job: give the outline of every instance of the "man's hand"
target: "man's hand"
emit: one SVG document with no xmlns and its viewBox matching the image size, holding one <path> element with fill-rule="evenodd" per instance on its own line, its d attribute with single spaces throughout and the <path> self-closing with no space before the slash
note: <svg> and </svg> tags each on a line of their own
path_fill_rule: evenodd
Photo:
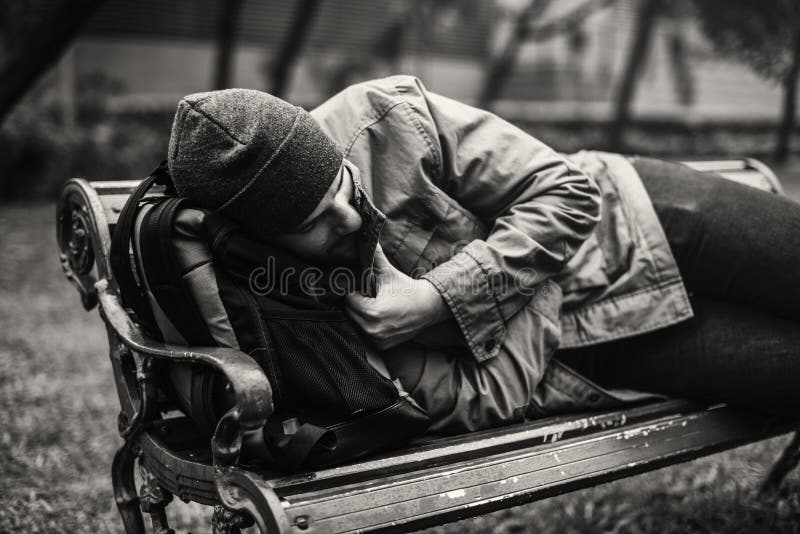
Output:
<svg viewBox="0 0 800 534">
<path fill-rule="evenodd" d="M 394 267 L 387 259 L 379 244 L 376 249 L 374 266 L 377 277 L 377 295 L 374 299 L 355 293 L 347 294 L 345 302 L 345 310 L 356 323 L 371 339 L 378 348 L 384 350 L 395 346 L 416 336 L 422 329 L 445 319 L 451 314 L 449 308 L 436 288 L 428 280 L 411 278 Z"/>
</svg>

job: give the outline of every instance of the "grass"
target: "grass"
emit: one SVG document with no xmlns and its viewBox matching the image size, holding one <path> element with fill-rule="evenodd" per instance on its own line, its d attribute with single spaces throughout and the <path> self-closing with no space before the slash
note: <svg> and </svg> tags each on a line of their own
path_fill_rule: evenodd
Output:
<svg viewBox="0 0 800 534">
<path fill-rule="evenodd" d="M 111 458 L 120 441 L 116 431 L 117 402 L 103 326 L 97 312 L 84 313 L 75 290 L 64 280 L 58 264 L 54 225 L 54 208 L 51 204 L 0 205 L 0 458 L 0 532 L 122 532 L 114 503 L 110 479 Z M 431 531 L 456 534 L 480 533 L 689 532 L 800 532 L 800 476 L 794 472 L 787 481 L 787 495 L 763 501 L 756 496 L 758 483 L 789 438 L 781 437 L 639 476 L 442 527 Z M 170 506 L 172 526 L 180 532 L 209 532 L 207 509 L 178 502 Z"/>
</svg>

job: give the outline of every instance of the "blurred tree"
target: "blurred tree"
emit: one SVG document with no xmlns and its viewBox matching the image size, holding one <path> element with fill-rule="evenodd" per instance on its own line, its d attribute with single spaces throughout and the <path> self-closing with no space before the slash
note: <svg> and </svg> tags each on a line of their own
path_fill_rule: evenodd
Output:
<svg viewBox="0 0 800 534">
<path fill-rule="evenodd" d="M 333 94 L 355 82 L 372 76 L 394 74 L 401 70 L 400 61 L 415 42 L 421 52 L 434 47 L 438 33 L 463 23 L 474 24 L 478 0 L 407 0 L 395 12 L 388 24 L 376 33 L 372 44 L 364 48 L 363 52 L 351 55 L 332 68 L 329 76 L 328 93 Z"/>
<path fill-rule="evenodd" d="M 509 22 L 511 26 L 500 32 L 504 34 L 490 56 L 483 85 L 478 98 L 478 105 L 487 108 L 498 98 L 512 74 L 522 45 L 531 42 L 543 42 L 563 34 L 578 38 L 585 20 L 595 12 L 612 4 L 617 0 L 588 0 L 556 18 L 536 25 L 535 21 L 541 17 L 552 4 L 552 0 L 528 0 L 519 10 L 506 10 L 501 18 Z"/>
<path fill-rule="evenodd" d="M 423 4 L 432 0 L 409 0 L 394 15 L 389 24 L 376 34 L 374 41 L 360 53 L 350 55 L 334 67 L 329 76 L 327 92 L 333 94 L 343 89 L 357 80 L 363 78 L 384 66 L 391 72 L 399 71 L 399 62 L 413 28 L 416 15 Z"/>
<path fill-rule="evenodd" d="M 217 50 L 214 73 L 213 87 L 216 89 L 224 89 L 230 86 L 232 70 L 231 66 L 236 36 L 236 27 L 244 0 L 218 0 L 218 4 L 220 12 L 218 19 L 217 38 L 216 46 Z"/>
<path fill-rule="evenodd" d="M 56 62 L 91 15 L 104 0 L 5 0 L 0 3 L 0 79 L 0 123 L 21 98 L 30 88 L 40 75 Z"/>
<path fill-rule="evenodd" d="M 291 26 L 287 30 L 282 45 L 274 57 L 271 69 L 271 76 L 272 86 L 270 92 L 276 96 L 283 96 L 290 82 L 292 70 L 309 34 L 319 7 L 322 0 L 300 0 L 294 14 Z"/>
<path fill-rule="evenodd" d="M 789 153 L 791 136 L 795 129 L 798 76 L 800 72 L 800 3 L 796 0 L 693 0 L 703 28 L 718 53 L 744 62 L 765 78 L 777 81 L 782 85 L 783 95 L 781 118 L 777 133 L 775 156 L 777 160 L 785 160 Z"/>
<path fill-rule="evenodd" d="M 683 106 L 689 106 L 694 103 L 696 94 L 695 80 L 692 59 L 692 46 L 688 36 L 691 29 L 687 22 L 696 18 L 692 0 L 671 0 L 663 3 L 659 12 L 659 28 L 664 30 L 661 34 L 666 53 L 670 73 L 676 98 L 679 104 Z"/>
<path fill-rule="evenodd" d="M 688 45 L 683 33 L 676 33 L 668 36 L 668 53 L 673 79 L 674 86 L 676 94 L 680 103 L 685 106 L 691 105 L 694 101 L 695 95 L 695 88 L 694 79 L 689 58 Z"/>
<path fill-rule="evenodd" d="M 532 22 L 542 15 L 551 4 L 553 0 L 530 0 L 519 10 L 504 9 L 501 15 L 499 25 L 496 31 L 499 33 L 499 42 L 495 44 L 490 54 L 483 85 L 479 93 L 478 102 L 479 107 L 488 108 L 497 99 L 506 83 L 513 73 L 521 47 L 527 39 L 530 33 Z"/>
<path fill-rule="evenodd" d="M 613 116 L 608 132 L 608 144 L 610 148 L 619 151 L 625 151 L 625 131 L 630 122 L 630 110 L 635 94 L 638 81 L 644 69 L 645 63 L 648 57 L 656 22 L 663 5 L 662 0 L 640 0 L 632 35 L 627 51 L 627 55 L 620 80 L 613 98 Z"/>
</svg>

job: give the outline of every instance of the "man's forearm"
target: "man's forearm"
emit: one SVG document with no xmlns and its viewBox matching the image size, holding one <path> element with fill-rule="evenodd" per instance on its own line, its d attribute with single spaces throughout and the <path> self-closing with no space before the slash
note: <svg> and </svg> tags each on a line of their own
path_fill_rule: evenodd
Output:
<svg viewBox="0 0 800 534">
<path fill-rule="evenodd" d="M 452 312 L 441 294 L 431 282 L 425 279 L 420 279 L 422 283 L 420 287 L 424 287 L 426 292 L 430 293 L 431 296 L 425 298 L 424 311 L 427 318 L 426 324 L 421 324 L 421 329 L 431 325 L 436 324 L 445 320 L 454 318 Z"/>
</svg>

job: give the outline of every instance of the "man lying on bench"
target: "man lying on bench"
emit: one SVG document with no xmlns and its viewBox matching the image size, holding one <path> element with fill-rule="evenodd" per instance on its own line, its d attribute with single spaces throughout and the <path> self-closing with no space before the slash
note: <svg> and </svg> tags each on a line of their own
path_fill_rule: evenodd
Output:
<svg viewBox="0 0 800 534">
<path fill-rule="evenodd" d="M 431 417 L 431 430 L 445 432 L 470 431 L 549 414 L 611 407 L 657 394 L 709 401 L 721 401 L 771 412 L 795 412 L 800 405 L 800 206 L 782 197 L 694 171 L 680 164 L 592 151 L 563 156 L 495 115 L 427 91 L 415 77 L 397 76 L 351 86 L 310 113 L 259 91 L 236 89 L 189 95 L 178 104 L 167 160 L 177 193 L 199 206 L 233 220 L 250 233 L 312 264 L 349 269 L 358 276 L 367 273 L 366 290 L 347 293 L 343 309 L 380 351 L 389 373 Z"/>
</svg>

